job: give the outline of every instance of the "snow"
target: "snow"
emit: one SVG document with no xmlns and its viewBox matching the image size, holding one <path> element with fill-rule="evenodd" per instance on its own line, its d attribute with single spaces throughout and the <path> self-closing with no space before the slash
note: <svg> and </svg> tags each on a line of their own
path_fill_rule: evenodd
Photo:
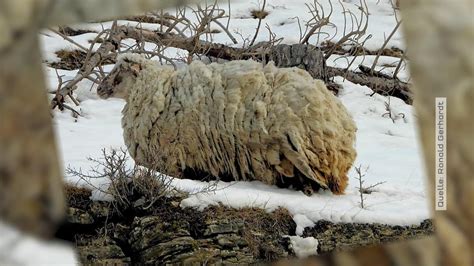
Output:
<svg viewBox="0 0 474 266">
<path fill-rule="evenodd" d="M 293 216 L 293 220 L 294 220 L 297 226 L 295 231 L 296 235 L 302 235 L 306 227 L 312 227 L 316 224 L 305 215 L 303 214 L 297 214 Z"/>
<path fill-rule="evenodd" d="M 298 191 L 283 189 L 257 182 L 218 182 L 214 191 L 208 191 L 209 183 L 189 180 L 174 179 L 172 185 L 192 194 L 180 203 L 182 207 L 204 208 L 210 205 L 222 204 L 234 208 L 259 207 L 271 212 L 279 207 L 287 208 L 297 224 L 297 234 L 301 235 L 305 227 L 312 227 L 317 220 L 350 223 L 380 223 L 392 225 L 407 225 L 418 224 L 430 216 L 424 180 L 425 175 L 421 158 L 421 149 L 417 141 L 416 115 L 412 107 L 397 98 L 373 94 L 371 89 L 350 82 L 336 76 L 335 81 L 344 87 L 339 96 L 352 115 L 358 127 L 356 147 L 358 154 L 354 167 L 349 171 L 349 185 L 345 195 L 335 196 L 328 192 L 320 192 L 309 197 Z M 102 148 L 124 148 L 121 125 L 121 110 L 125 103 L 117 99 L 104 100 L 98 99 L 93 84 L 86 80 L 78 84 L 80 88 L 74 93 L 82 104 L 76 108 L 82 116 L 74 119 L 69 111 L 55 111 L 54 124 L 64 167 L 70 167 L 87 171 L 93 166 L 87 157 L 100 158 Z M 303 24 L 310 17 L 303 0 L 288 1 L 274 0 L 267 3 L 270 13 L 265 20 L 278 37 L 285 37 L 284 43 L 293 43 L 299 40 L 298 25 L 295 16 L 299 16 Z M 396 24 L 390 0 L 372 1 L 368 2 L 370 16 L 368 32 L 373 36 L 364 44 L 367 49 L 378 49 Z M 257 21 L 249 16 L 249 10 L 257 8 L 257 1 L 240 1 L 232 5 L 231 32 L 239 32 L 245 37 L 252 37 Z M 60 37 L 46 30 L 41 37 L 46 61 L 58 60 L 53 52 L 71 45 Z M 382 182 L 371 194 L 365 195 L 365 208 L 361 208 L 355 168 L 368 169 L 364 178 L 366 186 Z M 77 177 L 68 175 L 67 182 L 104 188 L 108 185 L 105 179 L 90 179 L 87 185 Z M 388 73 L 392 73 L 399 58 L 381 57 L 375 69 L 387 68 Z M 346 67 L 351 58 L 342 59 L 334 54 L 328 61 L 329 66 Z M 48 78 L 49 90 L 54 90 L 57 85 L 56 72 L 46 66 L 45 70 Z M 332 21 L 340 27 L 343 19 L 341 6 L 338 2 L 334 7 Z M 103 26 L 111 26 L 107 23 L 75 25 L 78 28 L 100 31 Z M 370 67 L 375 56 L 358 57 L 352 68 L 362 64 Z M 395 46 L 403 49 L 403 41 L 398 31 L 387 47 Z M 91 34 L 70 37 L 88 48 Z M 214 34 L 214 41 L 229 44 L 230 40 L 225 33 Z M 178 49 L 167 49 L 166 54 L 169 58 L 179 53 L 183 57 L 184 52 Z M 72 78 L 77 71 L 59 71 L 65 80 Z M 347 8 L 357 11 L 356 1 L 342 1 Z M 257 42 L 268 39 L 268 32 L 262 28 Z M 404 65 L 399 75 L 403 81 L 409 79 L 408 73 Z M 326 31 L 340 37 L 341 32 L 327 26 Z M 95 190 L 93 199 L 103 199 L 104 195 Z M 328 3 L 323 1 L 323 6 L 328 8 Z M 154 26 L 146 24 L 147 29 Z M 133 22 L 120 21 L 124 24 Z"/>
<path fill-rule="evenodd" d="M 290 242 L 290 246 L 293 250 L 298 258 L 306 258 L 313 255 L 317 255 L 318 241 L 318 240 L 313 237 L 308 237 L 304 238 L 299 236 L 289 236 Z"/>
<path fill-rule="evenodd" d="M 28 235 L 26 235 L 0 221 L 0 233 L 1 237 L 0 244 L 0 265 L 23 265 L 27 266 L 40 265 L 79 265 L 78 260 L 73 247 L 58 241 L 50 241 L 40 240 Z"/>
</svg>

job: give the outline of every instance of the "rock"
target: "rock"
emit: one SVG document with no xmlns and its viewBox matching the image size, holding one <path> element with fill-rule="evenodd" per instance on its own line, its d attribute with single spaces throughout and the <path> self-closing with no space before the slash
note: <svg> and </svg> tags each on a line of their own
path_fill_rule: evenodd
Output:
<svg viewBox="0 0 474 266">
<path fill-rule="evenodd" d="M 180 221 L 168 222 L 157 216 L 151 216 L 147 217 L 136 217 L 132 224 L 132 230 L 129 242 L 133 250 L 140 251 L 149 248 L 159 243 L 162 243 L 179 237 L 190 236 L 188 229 L 190 225 L 185 221 Z"/>
<path fill-rule="evenodd" d="M 204 232 L 204 236 L 209 236 L 219 234 L 232 233 L 236 233 L 244 227 L 244 223 L 240 220 L 232 221 L 224 220 L 220 220 L 222 221 L 213 221 L 209 224 Z"/>
<path fill-rule="evenodd" d="M 253 256 L 248 248 L 243 248 L 245 249 L 233 250 L 219 250 L 219 252 L 217 256 L 224 265 L 245 265 L 254 264 L 259 260 Z"/>
<path fill-rule="evenodd" d="M 405 226 L 392 226 L 380 224 L 367 224 L 333 223 L 325 221 L 318 221 L 313 228 L 306 228 L 303 234 L 304 237 L 312 236 L 319 240 L 319 245 L 320 253 L 326 253 L 334 251 L 347 250 L 357 247 L 400 240 L 412 239 L 424 235 L 428 235 L 434 232 L 431 220 L 426 220 L 419 225 Z"/>
<path fill-rule="evenodd" d="M 82 264 L 89 265 L 108 265 L 131 264 L 131 258 L 126 256 L 121 248 L 117 244 L 115 241 L 107 237 L 100 237 L 102 238 L 88 239 L 83 239 L 79 240 L 77 248 L 79 254 L 79 258 Z"/>
<path fill-rule="evenodd" d="M 217 244 L 221 246 L 223 249 L 228 248 L 241 247 L 246 246 L 248 245 L 246 241 L 240 236 L 236 234 L 220 234 L 215 237 L 217 241 Z"/>
<path fill-rule="evenodd" d="M 109 202 L 91 201 L 86 190 L 72 191 L 70 196 L 68 214 L 66 223 L 62 225 L 58 236 L 75 243 L 82 263 L 88 265 L 150 264 L 155 265 L 235 265 L 262 264 L 295 255 L 290 246 L 290 239 L 283 235 L 296 235 L 296 225 L 290 213 L 283 209 L 278 209 L 271 213 L 258 209 L 231 209 L 220 206 L 214 206 L 201 211 L 189 208 L 183 209 L 179 206 L 180 199 L 164 198 L 158 201 L 150 208 L 143 210 L 143 204 L 139 197 L 133 199 L 131 209 L 118 209 Z M 305 229 L 302 237 L 313 237 L 319 240 L 318 251 L 321 254 L 337 250 L 343 250 L 375 243 L 409 239 L 428 235 L 433 232 L 433 225 L 429 219 L 419 225 L 407 226 L 392 226 L 376 224 L 337 224 L 325 221 L 318 221 L 314 227 Z"/>
<path fill-rule="evenodd" d="M 194 252 L 197 248 L 196 241 L 191 237 L 178 237 L 168 242 L 160 243 L 150 247 L 144 250 L 140 253 L 140 259 L 142 263 L 147 264 L 154 264 L 155 262 L 166 263 L 177 263 L 183 261 L 184 259 L 192 257 Z"/>
<path fill-rule="evenodd" d="M 113 228 L 111 228 L 107 231 L 111 232 L 113 239 L 121 243 L 128 243 L 128 242 L 130 238 L 130 226 L 118 223 L 113 225 Z"/>
</svg>

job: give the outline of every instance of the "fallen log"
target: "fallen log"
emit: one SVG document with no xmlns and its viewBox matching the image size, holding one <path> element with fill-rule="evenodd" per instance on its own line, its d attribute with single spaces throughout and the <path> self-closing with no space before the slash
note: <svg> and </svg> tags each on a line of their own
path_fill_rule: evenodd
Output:
<svg viewBox="0 0 474 266">
<path fill-rule="evenodd" d="M 357 72 L 326 66 L 323 52 L 315 46 L 307 44 L 295 44 L 291 45 L 283 44 L 260 43 L 248 48 L 240 48 L 232 47 L 222 44 L 208 42 L 172 33 L 164 33 L 127 26 L 114 26 L 108 38 L 104 40 L 96 52 L 88 57 L 75 77 L 57 92 L 51 103 L 51 108 L 61 107 L 66 96 L 72 97 L 72 92 L 76 87 L 77 83 L 91 74 L 95 68 L 101 65 L 105 58 L 116 57 L 121 41 L 125 39 L 133 39 L 139 42 L 150 42 L 161 46 L 172 47 L 185 50 L 192 54 L 200 54 L 205 56 L 227 60 L 242 60 L 251 59 L 264 62 L 274 61 L 277 67 L 299 67 L 308 71 L 313 78 L 323 80 L 331 84 L 330 78 L 336 76 L 342 76 L 351 82 L 369 87 L 376 93 L 398 97 L 410 105 L 412 101 L 412 94 L 408 84 L 390 77 L 366 72 Z"/>
</svg>

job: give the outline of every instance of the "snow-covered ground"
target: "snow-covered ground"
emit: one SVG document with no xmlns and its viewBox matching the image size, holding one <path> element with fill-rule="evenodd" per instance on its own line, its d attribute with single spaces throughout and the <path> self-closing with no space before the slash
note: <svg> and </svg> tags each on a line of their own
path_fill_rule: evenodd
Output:
<svg viewBox="0 0 474 266">
<path fill-rule="evenodd" d="M 430 216 L 425 189 L 423 168 L 420 148 L 417 143 L 416 118 L 413 108 L 397 98 L 374 95 L 369 88 L 357 85 L 338 77 L 334 80 L 344 86 L 339 97 L 352 115 L 358 127 L 356 147 L 358 154 L 354 167 L 350 171 L 349 186 L 345 195 L 337 196 L 327 192 L 318 193 L 308 197 L 301 192 L 269 186 L 258 182 L 246 182 L 218 183 L 215 192 L 199 192 L 210 184 L 204 182 L 174 179 L 173 185 L 191 193 L 189 197 L 180 204 L 184 207 L 194 207 L 203 208 L 209 205 L 221 203 L 235 208 L 248 207 L 261 207 L 270 211 L 280 207 L 286 207 L 294 217 L 299 233 L 306 227 L 321 219 L 337 222 L 381 223 L 395 225 L 417 224 Z M 86 170 L 93 166 L 87 157 L 100 158 L 102 148 L 124 148 L 120 119 L 124 101 L 114 99 L 106 100 L 98 99 L 91 82 L 86 80 L 80 83 L 76 95 L 81 104 L 77 109 L 83 115 L 74 119 L 69 111 L 62 112 L 56 111 L 54 120 L 64 167 L 82 168 Z M 267 4 L 270 15 L 264 20 L 278 37 L 284 37 L 284 43 L 296 43 L 299 39 L 299 31 L 296 16 L 303 22 L 311 17 L 304 4 L 313 1 L 303 0 L 288 1 L 282 0 L 269 0 Z M 388 0 L 369 0 L 368 5 L 370 14 L 368 32 L 373 35 L 364 45 L 369 49 L 376 49 L 382 46 L 384 39 L 396 25 L 393 10 Z M 230 26 L 231 32 L 239 32 L 244 36 L 252 38 L 257 21 L 249 16 L 249 10 L 258 8 L 258 1 L 239 1 L 232 5 Z M 75 47 L 53 33 L 46 31 L 41 37 L 46 61 L 58 60 L 53 52 L 63 48 L 71 49 Z M 365 196 L 365 208 L 361 209 L 355 166 L 367 169 L 364 184 L 368 185 L 385 182 L 375 188 L 374 192 Z M 328 26 L 325 30 L 337 36 L 341 36 L 344 17 L 339 3 L 333 5 L 334 9 L 331 21 L 339 27 L 338 31 Z M 57 85 L 56 72 L 52 69 L 46 67 L 49 89 L 54 90 Z M 378 68 L 394 65 L 386 70 L 394 69 L 399 58 L 381 57 Z M 93 39 L 96 34 L 86 34 L 70 38 L 88 47 L 88 40 Z M 403 48 L 402 36 L 397 32 L 388 45 Z M 214 35 L 214 42 L 231 43 L 224 32 Z M 327 64 L 344 67 L 343 61 L 337 56 L 332 56 Z M 76 71 L 67 71 L 59 70 L 59 74 L 64 75 L 63 80 L 74 77 Z M 356 1 L 342 1 L 346 8 L 357 11 Z M 98 24 L 87 24 L 76 27 L 100 30 L 102 26 Z M 263 29 L 256 42 L 268 39 L 268 32 Z M 400 76 L 404 79 L 408 79 L 407 69 L 402 69 Z M 367 56 L 365 65 L 370 66 L 374 56 Z M 105 180 L 91 180 L 95 186 L 102 185 Z M 67 177 L 69 182 L 78 182 L 78 177 Z M 184 52 L 171 49 L 167 53 Z M 327 8 L 329 3 L 323 1 L 323 6 Z M 391 112 L 392 120 L 386 113 Z M 150 24 L 145 27 L 157 27 Z"/>
<path fill-rule="evenodd" d="M 0 221 L 0 265 L 20 265 L 24 266 L 29 265 L 43 266 L 52 265 L 78 265 L 77 255 L 71 245 L 58 241 L 51 241 L 41 240 L 25 234 L 5 224 Z"/>
</svg>

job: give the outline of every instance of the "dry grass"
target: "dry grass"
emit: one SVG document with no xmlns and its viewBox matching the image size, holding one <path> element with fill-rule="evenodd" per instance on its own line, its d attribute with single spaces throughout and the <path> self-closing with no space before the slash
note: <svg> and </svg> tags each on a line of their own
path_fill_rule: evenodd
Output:
<svg viewBox="0 0 474 266">
<path fill-rule="evenodd" d="M 252 18 L 257 19 L 265 19 L 269 14 L 269 12 L 265 10 L 259 10 L 253 9 L 255 10 L 251 10 L 251 14 Z"/>
<path fill-rule="evenodd" d="M 60 50 L 55 52 L 56 56 L 61 60 L 58 62 L 54 62 L 50 63 L 50 66 L 57 69 L 73 70 L 81 68 L 85 59 L 86 59 L 87 53 L 83 51 L 79 50 L 73 50 L 73 51 L 62 49 Z"/>
<path fill-rule="evenodd" d="M 237 234 L 241 236 L 244 242 L 243 248 L 248 249 L 253 256 L 268 261 L 272 261 L 282 257 L 286 252 L 286 245 L 281 243 L 283 235 L 295 235 L 296 225 L 288 211 L 282 208 L 276 209 L 272 212 L 268 212 L 261 208 L 251 208 L 233 209 L 221 205 L 208 207 L 201 212 L 191 208 L 182 209 L 179 204 L 185 196 L 177 193 L 169 187 L 169 181 L 153 171 L 141 168 L 129 168 L 127 163 L 128 157 L 124 150 L 112 150 L 108 152 L 104 150 L 102 159 L 90 159 L 99 165 L 91 176 L 72 169 L 67 169 L 67 173 L 80 177 L 85 181 L 95 177 L 109 178 L 111 183 L 108 189 L 100 191 L 113 196 L 114 200 L 109 207 L 113 209 L 114 213 L 113 217 L 122 219 L 128 217 L 152 215 L 160 217 L 165 225 L 162 233 L 168 235 L 169 240 L 173 239 L 175 232 L 184 229 L 189 230 L 191 236 L 197 239 L 207 238 L 206 231 L 210 224 L 221 225 L 227 223 L 234 224 L 239 228 Z M 87 208 L 90 201 L 91 190 L 66 185 L 68 200 L 73 203 L 71 206 Z"/>
<path fill-rule="evenodd" d="M 76 206 L 85 207 L 90 201 L 90 196 L 92 195 L 92 191 L 90 189 L 76 186 L 71 184 L 66 183 L 64 186 L 64 189 L 68 206 Z"/>
<path fill-rule="evenodd" d="M 58 62 L 52 62 L 48 64 L 52 68 L 68 70 L 76 70 L 82 67 L 87 56 L 86 52 L 79 50 L 68 50 L 62 49 L 55 52 L 56 56 L 61 60 Z M 101 62 L 101 65 L 110 64 L 114 64 L 116 61 L 110 58 L 107 58 Z M 91 56 L 95 54 L 92 52 Z"/>
</svg>

